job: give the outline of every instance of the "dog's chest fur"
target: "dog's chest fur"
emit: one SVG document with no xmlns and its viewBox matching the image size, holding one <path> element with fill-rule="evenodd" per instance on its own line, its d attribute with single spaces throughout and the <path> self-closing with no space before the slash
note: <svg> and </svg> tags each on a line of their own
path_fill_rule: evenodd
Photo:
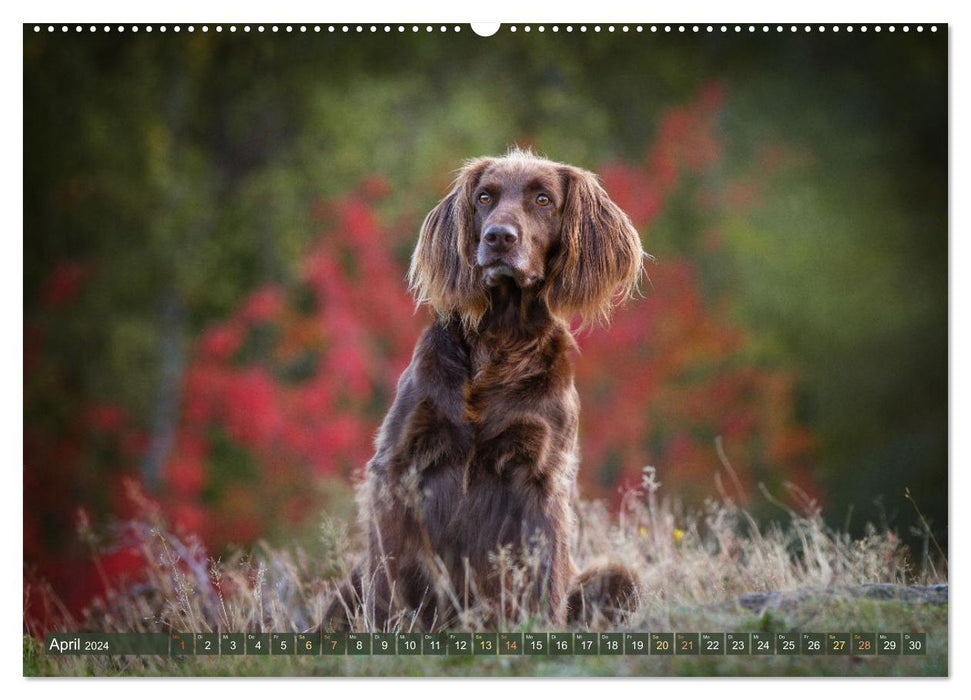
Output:
<svg viewBox="0 0 971 700">
<path fill-rule="evenodd" d="M 550 323 L 546 333 L 528 333 L 519 338 L 484 334 L 468 342 L 468 376 L 462 387 L 463 408 L 462 427 L 469 447 L 459 463 L 443 464 L 422 474 L 423 514 L 436 550 L 479 562 L 499 545 L 529 546 L 531 539 L 549 537 L 550 506 L 561 501 L 561 491 L 568 489 L 575 469 L 559 463 L 573 458 L 576 427 L 576 403 L 567 351 L 574 346 L 572 338 L 564 329 Z"/>
</svg>

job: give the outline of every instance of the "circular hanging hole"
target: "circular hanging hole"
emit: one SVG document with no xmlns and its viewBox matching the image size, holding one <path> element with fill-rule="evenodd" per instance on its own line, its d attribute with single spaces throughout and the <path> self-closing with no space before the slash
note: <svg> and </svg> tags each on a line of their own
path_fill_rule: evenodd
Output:
<svg viewBox="0 0 971 700">
<path fill-rule="evenodd" d="M 499 23 L 472 23 L 471 27 L 474 33 L 482 37 L 488 37 L 494 35 L 499 31 L 501 24 Z"/>
</svg>

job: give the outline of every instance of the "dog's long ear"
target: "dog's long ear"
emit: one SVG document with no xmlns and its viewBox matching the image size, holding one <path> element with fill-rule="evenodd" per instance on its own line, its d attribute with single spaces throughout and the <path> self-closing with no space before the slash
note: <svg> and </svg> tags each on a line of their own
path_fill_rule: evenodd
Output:
<svg viewBox="0 0 971 700">
<path fill-rule="evenodd" d="M 560 173 L 566 192 L 559 245 L 554 249 L 547 268 L 547 281 L 544 292 L 548 306 L 555 313 L 566 318 L 581 315 L 584 326 L 599 320 L 606 321 L 615 304 L 630 297 L 638 289 L 644 256 L 639 235 L 626 214 L 612 202 L 594 174 L 571 166 L 561 166 Z"/>
<path fill-rule="evenodd" d="M 429 212 L 422 225 L 409 270 L 409 287 L 418 303 L 428 303 L 443 317 L 457 312 L 465 325 L 471 326 L 478 322 L 488 306 L 488 295 L 475 269 L 474 212 L 472 199 L 482 173 L 492 162 L 492 158 L 479 158 L 466 163 L 456 179 L 449 194 Z"/>
</svg>

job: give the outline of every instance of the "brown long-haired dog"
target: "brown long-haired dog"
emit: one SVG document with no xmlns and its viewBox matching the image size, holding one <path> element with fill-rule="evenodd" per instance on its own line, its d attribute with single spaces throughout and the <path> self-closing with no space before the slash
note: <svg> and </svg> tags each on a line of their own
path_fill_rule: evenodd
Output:
<svg viewBox="0 0 971 700">
<path fill-rule="evenodd" d="M 579 403 L 569 354 L 577 349 L 568 322 L 579 316 L 585 323 L 607 318 L 614 304 L 636 291 L 644 258 L 638 233 L 590 172 L 515 150 L 503 157 L 484 157 L 467 162 L 449 194 L 425 217 L 408 276 L 417 301 L 432 306 L 438 319 L 421 336 L 376 440 L 376 449 L 358 493 L 361 522 L 368 535 L 368 553 L 339 590 L 324 619 L 325 628 L 344 626 L 362 614 L 371 629 L 389 629 L 399 624 L 428 628 L 446 625 L 457 599 L 497 603 L 505 582 L 494 561 L 500 546 L 515 555 L 542 546 L 542 569 L 529 587 L 533 611 L 545 608 L 555 622 L 589 621 L 592 610 L 608 611 L 636 604 L 637 584 L 625 566 L 609 565 L 578 573 L 569 553 L 576 526 L 573 509 L 577 488 Z"/>
</svg>

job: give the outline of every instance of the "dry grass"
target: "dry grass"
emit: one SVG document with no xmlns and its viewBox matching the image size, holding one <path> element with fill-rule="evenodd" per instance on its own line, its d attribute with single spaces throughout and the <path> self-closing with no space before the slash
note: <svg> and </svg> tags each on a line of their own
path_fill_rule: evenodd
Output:
<svg viewBox="0 0 971 700">
<path fill-rule="evenodd" d="M 624 563 L 639 576 L 641 588 L 638 610 L 626 620 L 625 629 L 674 629 L 678 610 L 728 601 L 753 592 L 832 589 L 876 582 L 908 584 L 946 582 L 946 561 L 915 563 L 896 535 L 871 528 L 865 537 L 856 541 L 825 526 L 818 509 L 806 502 L 802 513 L 787 508 L 784 522 L 762 527 L 727 496 L 708 502 L 700 512 L 689 512 L 672 499 L 660 499 L 654 471 L 646 468 L 641 489 L 627 494 L 619 514 L 613 517 L 600 503 L 581 503 L 574 557 L 582 567 L 604 556 Z M 300 547 L 276 548 L 265 544 L 218 559 L 211 559 L 198 541 L 175 537 L 150 502 L 143 500 L 144 519 L 124 525 L 115 544 L 139 548 L 148 564 L 143 579 L 129 585 L 110 585 L 107 596 L 90 607 L 80 619 L 73 619 L 58 603 L 53 591 L 37 585 L 27 587 L 27 595 L 41 596 L 58 621 L 58 629 L 114 632 L 163 631 L 254 631 L 299 632 L 316 628 L 339 584 L 357 557 L 346 523 L 325 518 L 320 530 L 319 544 L 312 553 Z M 468 630 L 501 629 L 555 629 L 554 624 L 527 604 L 543 562 L 542 547 L 535 547 L 519 558 L 506 549 L 495 552 L 494 563 L 507 583 L 496 610 L 474 602 L 474 581 L 467 581 L 464 590 L 452 590 L 444 577 L 441 585 L 455 610 L 450 627 Z M 409 616 L 398 616 L 389 631 L 410 631 L 415 625 Z M 79 530 L 97 555 L 101 549 L 85 524 Z M 362 632 L 372 629 L 365 615 L 359 613 L 355 627 Z"/>
<path fill-rule="evenodd" d="M 794 491 L 798 508 L 786 508 L 766 492 L 761 495 L 780 506 L 781 521 L 762 527 L 715 482 L 721 495 L 696 512 L 683 508 L 673 499 L 660 497 L 654 471 L 646 468 L 641 488 L 626 495 L 619 513 L 611 515 L 601 503 L 581 503 L 574 556 L 581 568 L 605 556 L 627 565 L 640 579 L 639 605 L 619 629 L 665 631 L 915 630 L 927 632 L 928 654 L 920 657 L 656 657 L 377 657 L 246 656 L 168 658 L 140 656 L 46 656 L 25 618 L 24 675 L 636 675 L 948 675 L 948 605 L 913 605 L 913 599 L 875 599 L 851 589 L 869 583 L 918 584 L 947 583 L 946 556 L 932 560 L 929 534 L 921 562 L 915 562 L 896 534 L 872 528 L 858 541 L 826 527 L 818 509 Z M 111 584 L 106 595 L 75 620 L 59 603 L 57 595 L 43 584 L 25 586 L 25 595 L 40 597 L 60 631 L 127 632 L 302 632 L 316 628 L 339 585 L 358 559 L 360 547 L 345 520 L 325 518 L 311 547 L 273 547 L 265 544 L 212 559 L 197 540 L 174 536 L 151 501 L 141 498 L 141 519 L 121 526 L 107 539 L 115 546 L 138 547 L 148 565 L 138 582 Z M 467 580 L 460 591 L 449 588 L 445 576 L 440 583 L 452 607 L 449 629 L 471 631 L 546 631 L 557 627 L 529 601 L 544 560 L 541 542 L 522 555 L 498 549 L 492 561 L 506 583 L 495 610 L 482 602 L 469 604 L 476 582 Z M 84 521 L 78 530 L 96 558 L 107 549 Z M 738 597 L 761 592 L 784 593 L 763 607 L 741 604 Z M 390 622 L 390 631 L 411 631 L 414 618 L 401 614 Z M 374 631 L 362 608 L 356 605 L 356 631 Z M 601 630 L 608 625 L 599 618 L 588 627 Z"/>
</svg>

